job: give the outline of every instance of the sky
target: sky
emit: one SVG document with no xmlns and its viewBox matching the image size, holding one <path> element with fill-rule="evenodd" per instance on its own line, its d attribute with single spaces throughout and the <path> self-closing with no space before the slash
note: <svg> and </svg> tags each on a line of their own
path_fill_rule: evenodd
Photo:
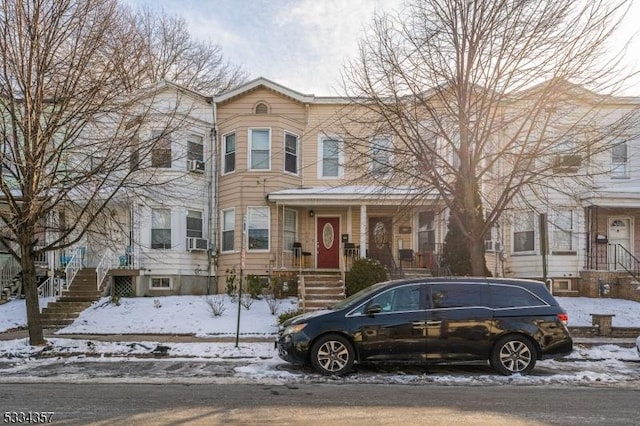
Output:
<svg viewBox="0 0 640 426">
<path fill-rule="evenodd" d="M 346 61 L 356 55 L 358 42 L 363 36 L 365 27 L 370 24 L 374 13 L 391 12 L 402 8 L 405 0 L 122 0 L 134 7 L 145 5 L 157 10 L 163 10 L 169 14 L 182 16 L 188 24 L 192 35 L 198 39 L 211 41 L 220 45 L 226 58 L 233 63 L 241 66 L 249 73 L 250 79 L 265 77 L 298 92 L 320 96 L 343 95 L 340 90 L 341 72 Z M 624 33 L 627 38 L 637 29 L 637 23 L 640 16 L 640 1 L 634 0 L 626 19 Z M 634 66 L 638 65 L 635 53 L 628 55 L 628 62 Z M 640 90 L 635 90 L 635 94 L 640 95 Z M 632 53 L 638 49 L 629 49 Z"/>
<path fill-rule="evenodd" d="M 264 300 L 255 300 L 248 308 L 240 307 L 240 343 L 211 341 L 211 337 L 236 336 L 238 304 L 224 295 L 212 296 L 178 296 L 122 298 L 119 305 L 111 304 L 109 298 L 103 298 L 81 313 L 74 323 L 58 331 L 55 337 L 48 338 L 49 347 L 31 347 L 26 338 L 0 341 L 0 383 L 20 381 L 69 382 L 104 381 L 104 377 L 96 372 L 87 361 L 107 364 L 148 359 L 159 348 L 166 348 L 165 362 L 150 373 L 146 370 L 127 369 L 127 374 L 117 374 L 109 380 L 141 383 L 161 379 L 189 383 L 203 380 L 227 383 L 323 383 L 323 379 L 335 384 L 336 378 L 327 379 L 298 367 L 291 367 L 277 356 L 273 343 L 277 330 L 277 316 L 272 314 Z M 468 385 L 590 385 L 635 386 L 639 383 L 638 354 L 634 348 L 613 343 L 593 346 L 575 343 L 573 352 L 563 361 L 549 360 L 539 361 L 532 375 L 504 377 L 485 369 L 473 374 L 449 370 L 424 374 L 420 372 L 373 371 L 366 374 L 353 374 L 339 380 L 348 383 L 422 384 L 433 383 Z M 558 297 L 558 301 L 568 313 L 570 325 L 590 325 L 590 312 L 614 313 L 613 326 L 640 326 L 640 303 L 621 299 L 570 298 Z M 230 376 L 211 375 L 209 367 L 201 371 L 194 366 L 192 376 L 175 377 L 166 363 L 182 361 L 213 363 L 236 363 Z M 14 299 L 0 306 L 0 332 L 26 324 L 25 299 Z M 202 338 L 192 342 L 165 342 L 157 335 L 172 335 L 191 332 Z M 213 316 L 206 300 L 221 297 L 224 309 L 221 316 Z M 281 299 L 277 312 L 284 312 L 298 308 L 296 298 Z M 112 341 L 93 340 L 91 334 L 116 334 Z M 137 340 L 117 335 L 148 334 L 148 338 Z M 254 337 L 253 341 L 243 340 L 248 337 Z"/>
</svg>

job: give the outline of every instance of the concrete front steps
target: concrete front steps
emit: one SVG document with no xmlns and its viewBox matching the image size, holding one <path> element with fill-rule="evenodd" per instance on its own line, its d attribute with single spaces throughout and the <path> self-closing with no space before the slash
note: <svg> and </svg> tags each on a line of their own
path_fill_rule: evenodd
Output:
<svg viewBox="0 0 640 426">
<path fill-rule="evenodd" d="M 84 310 L 100 299 L 102 292 L 97 290 L 97 281 L 96 270 L 93 268 L 87 268 L 79 270 L 72 282 L 69 289 L 64 291 L 61 297 L 57 301 L 50 303 L 43 310 L 40 317 L 43 328 L 62 328 L 72 323 L 79 315 Z"/>
<path fill-rule="evenodd" d="M 313 274 L 300 276 L 303 285 L 299 289 L 304 288 L 304 292 L 301 291 L 299 305 L 305 312 L 324 309 L 344 299 L 345 297 L 345 288 L 339 272 L 335 273 L 328 273 Z"/>
</svg>

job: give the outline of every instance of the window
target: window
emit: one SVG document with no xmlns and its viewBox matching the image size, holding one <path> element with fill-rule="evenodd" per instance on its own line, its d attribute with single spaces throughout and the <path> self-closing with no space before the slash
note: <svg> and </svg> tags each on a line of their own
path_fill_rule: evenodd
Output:
<svg viewBox="0 0 640 426">
<path fill-rule="evenodd" d="M 376 304 L 380 306 L 383 313 L 393 313 L 417 311 L 425 308 L 421 296 L 421 291 L 424 286 L 420 284 L 414 284 L 393 288 L 376 296 L 356 311 L 363 314 L 365 308 Z"/>
<path fill-rule="evenodd" d="M 249 207 L 248 210 L 247 220 L 248 236 L 248 250 L 269 250 L 269 207 Z"/>
<path fill-rule="evenodd" d="M 235 209 L 230 209 L 222 211 L 222 251 L 234 251 L 234 239 L 235 217 Z"/>
<path fill-rule="evenodd" d="M 203 225 L 202 212 L 189 210 L 187 213 L 187 221 L 186 225 L 187 229 L 187 237 L 203 238 Z"/>
<path fill-rule="evenodd" d="M 566 139 L 560 143 L 556 148 L 556 154 L 553 160 L 553 170 L 557 173 L 573 173 L 577 172 L 582 162 L 582 158 L 580 154 L 576 154 L 577 146 L 576 142 L 572 139 Z"/>
<path fill-rule="evenodd" d="M 552 251 L 556 252 L 563 251 L 573 251 L 572 243 L 573 227 L 573 212 L 569 210 L 565 211 L 558 211 L 554 213 L 552 227 Z"/>
<path fill-rule="evenodd" d="M 490 306 L 495 309 L 515 308 L 539 306 L 547 305 L 533 294 L 525 289 L 520 287 L 499 285 L 489 285 L 491 302 Z"/>
<path fill-rule="evenodd" d="M 139 170 L 140 157 L 139 148 L 139 141 L 136 136 L 131 140 L 130 151 L 130 171 L 134 171 Z"/>
<path fill-rule="evenodd" d="M 223 137 L 223 150 L 224 160 L 223 169 L 223 173 L 229 173 L 235 171 L 236 142 L 235 133 L 231 133 Z"/>
<path fill-rule="evenodd" d="M 153 146 L 151 154 L 152 167 L 161 168 L 171 168 L 171 159 L 172 155 L 171 148 L 171 142 L 168 136 L 164 135 L 164 137 L 160 131 L 153 131 L 152 137 L 153 139 Z"/>
<path fill-rule="evenodd" d="M 629 178 L 628 169 L 628 145 L 626 141 L 615 144 L 612 148 L 611 153 L 612 154 L 611 161 L 611 178 Z"/>
<path fill-rule="evenodd" d="M 484 294 L 486 291 L 486 286 L 482 284 L 450 284 L 435 284 L 431 286 L 431 306 L 436 309 L 445 308 L 479 307 L 486 306 Z"/>
<path fill-rule="evenodd" d="M 372 174 L 379 176 L 389 173 L 391 166 L 391 139 L 388 137 L 375 137 L 372 141 L 372 159 L 371 170 Z"/>
<path fill-rule="evenodd" d="M 270 170 L 270 129 L 250 129 L 250 143 L 251 149 L 249 162 L 251 170 Z"/>
<path fill-rule="evenodd" d="M 328 138 L 324 138 L 320 140 L 319 155 L 319 173 L 320 177 L 341 177 L 342 173 L 341 165 L 340 140 Z"/>
<path fill-rule="evenodd" d="M 171 211 L 168 209 L 152 209 L 152 218 L 151 241 L 151 249 L 166 249 L 171 248 Z"/>
<path fill-rule="evenodd" d="M 203 148 L 204 148 L 203 141 L 203 137 L 196 135 L 190 135 L 187 141 L 188 146 L 187 159 L 190 160 L 194 160 L 202 162 L 204 161 Z"/>
<path fill-rule="evenodd" d="M 167 277 L 155 277 L 151 278 L 151 289 L 171 289 L 171 279 Z"/>
<path fill-rule="evenodd" d="M 298 137 L 295 135 L 289 133 L 285 133 L 285 171 L 290 173 L 297 174 L 298 172 Z"/>
<path fill-rule="evenodd" d="M 293 244 L 297 239 L 297 213 L 295 210 L 285 209 L 284 214 L 284 248 L 287 250 L 293 250 Z"/>
<path fill-rule="evenodd" d="M 264 103 L 260 102 L 262 103 L 258 103 L 255 108 L 255 114 L 268 114 L 268 106 Z"/>
<path fill-rule="evenodd" d="M 499 225 L 493 225 L 490 229 L 485 236 L 485 251 L 490 252 L 498 252 L 502 249 L 501 239 L 499 233 Z"/>
<path fill-rule="evenodd" d="M 434 222 L 435 216 L 433 211 L 425 211 L 423 212 L 419 212 L 418 217 L 418 251 L 425 253 L 430 252 L 435 250 L 435 227 Z"/>
<path fill-rule="evenodd" d="M 513 231 L 513 252 L 517 253 L 520 252 L 532 252 L 535 248 L 534 239 L 535 237 L 534 212 L 522 212 L 521 214 L 517 214 L 514 218 Z"/>
</svg>

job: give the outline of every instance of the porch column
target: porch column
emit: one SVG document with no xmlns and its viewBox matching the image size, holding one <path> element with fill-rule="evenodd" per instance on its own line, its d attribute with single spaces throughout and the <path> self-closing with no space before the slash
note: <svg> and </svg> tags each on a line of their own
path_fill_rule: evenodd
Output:
<svg viewBox="0 0 640 426">
<path fill-rule="evenodd" d="M 359 253 L 361 258 L 365 258 L 367 249 L 367 206 L 363 203 L 360 207 L 360 248 Z"/>
</svg>

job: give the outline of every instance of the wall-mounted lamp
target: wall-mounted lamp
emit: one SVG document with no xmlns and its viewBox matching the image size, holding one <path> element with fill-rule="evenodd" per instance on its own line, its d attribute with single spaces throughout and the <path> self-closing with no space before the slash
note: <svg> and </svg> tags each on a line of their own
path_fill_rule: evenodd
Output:
<svg viewBox="0 0 640 426">
<path fill-rule="evenodd" d="M 315 214 L 314 210 L 309 210 L 309 217 L 314 217 L 315 215 Z"/>
</svg>

